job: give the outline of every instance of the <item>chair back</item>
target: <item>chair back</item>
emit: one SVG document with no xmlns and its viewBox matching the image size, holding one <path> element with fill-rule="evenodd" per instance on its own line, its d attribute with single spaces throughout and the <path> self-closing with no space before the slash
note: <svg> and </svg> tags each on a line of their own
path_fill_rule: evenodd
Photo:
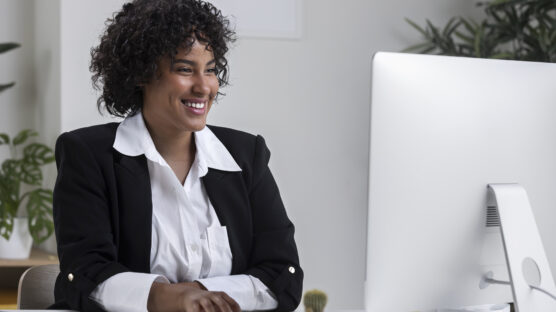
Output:
<svg viewBox="0 0 556 312">
<path fill-rule="evenodd" d="M 24 272 L 20 278 L 18 289 L 17 305 L 17 309 L 45 309 L 54 303 L 54 287 L 56 279 L 60 271 L 58 263 L 47 265 L 35 266 L 28 269 Z"/>
</svg>

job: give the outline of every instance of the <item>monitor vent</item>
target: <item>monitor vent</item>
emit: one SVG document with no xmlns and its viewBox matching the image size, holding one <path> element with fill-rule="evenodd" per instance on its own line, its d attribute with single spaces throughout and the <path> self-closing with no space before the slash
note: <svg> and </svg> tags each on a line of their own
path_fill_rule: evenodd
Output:
<svg viewBox="0 0 556 312">
<path fill-rule="evenodd" d="M 497 206 L 489 206 L 488 205 L 487 210 L 486 227 L 496 227 L 500 226 L 500 221 L 499 216 L 497 210 Z"/>
</svg>

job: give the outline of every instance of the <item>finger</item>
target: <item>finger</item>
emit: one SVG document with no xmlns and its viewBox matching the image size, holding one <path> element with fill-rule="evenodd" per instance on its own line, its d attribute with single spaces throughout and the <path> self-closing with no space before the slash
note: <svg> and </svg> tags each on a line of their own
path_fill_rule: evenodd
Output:
<svg viewBox="0 0 556 312">
<path fill-rule="evenodd" d="M 223 299 L 221 294 L 216 293 L 215 292 L 211 298 L 214 304 L 218 311 L 223 312 L 233 312 L 231 306 L 230 308 L 230 304 L 224 299 Z"/>
<path fill-rule="evenodd" d="M 202 290 L 207 290 L 207 289 L 204 285 L 197 281 L 195 281 L 191 283 L 195 287 Z"/>
<path fill-rule="evenodd" d="M 198 303 L 194 302 L 193 302 L 189 304 L 186 304 L 185 309 L 185 311 L 190 312 L 201 312 L 202 308 L 201 307 Z"/>
<path fill-rule="evenodd" d="M 218 292 L 220 293 L 222 298 L 229 304 L 233 312 L 241 312 L 241 309 L 238 303 L 232 298 L 227 294 L 224 292 Z"/>
<path fill-rule="evenodd" d="M 211 300 L 205 297 L 202 297 L 198 302 L 204 312 L 216 312 L 215 309 L 215 308 Z"/>
</svg>

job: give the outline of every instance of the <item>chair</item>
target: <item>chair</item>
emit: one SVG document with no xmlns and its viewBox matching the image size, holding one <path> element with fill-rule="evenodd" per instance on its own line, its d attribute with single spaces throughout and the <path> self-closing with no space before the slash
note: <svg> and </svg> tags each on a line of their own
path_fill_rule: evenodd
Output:
<svg viewBox="0 0 556 312">
<path fill-rule="evenodd" d="M 17 303 L 17 309 L 45 309 L 54 303 L 54 289 L 55 281 L 60 271 L 58 263 L 47 265 L 35 266 L 28 269 L 22 274 L 19 281 Z"/>
</svg>

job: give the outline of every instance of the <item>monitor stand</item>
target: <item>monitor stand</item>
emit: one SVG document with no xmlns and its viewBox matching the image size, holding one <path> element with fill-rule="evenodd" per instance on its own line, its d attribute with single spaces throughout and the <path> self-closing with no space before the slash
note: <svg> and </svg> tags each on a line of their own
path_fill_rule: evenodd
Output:
<svg viewBox="0 0 556 312">
<path fill-rule="evenodd" d="M 486 283 L 502 283 L 511 284 L 516 312 L 535 312 L 556 311 L 556 301 L 553 297 L 556 293 L 556 287 L 554 281 L 533 214 L 525 189 L 520 184 L 488 184 L 488 206 L 497 207 L 498 215 L 500 220 L 502 237 L 509 273 L 510 281 L 506 282 L 497 281 L 495 276 L 486 276 Z"/>
</svg>

